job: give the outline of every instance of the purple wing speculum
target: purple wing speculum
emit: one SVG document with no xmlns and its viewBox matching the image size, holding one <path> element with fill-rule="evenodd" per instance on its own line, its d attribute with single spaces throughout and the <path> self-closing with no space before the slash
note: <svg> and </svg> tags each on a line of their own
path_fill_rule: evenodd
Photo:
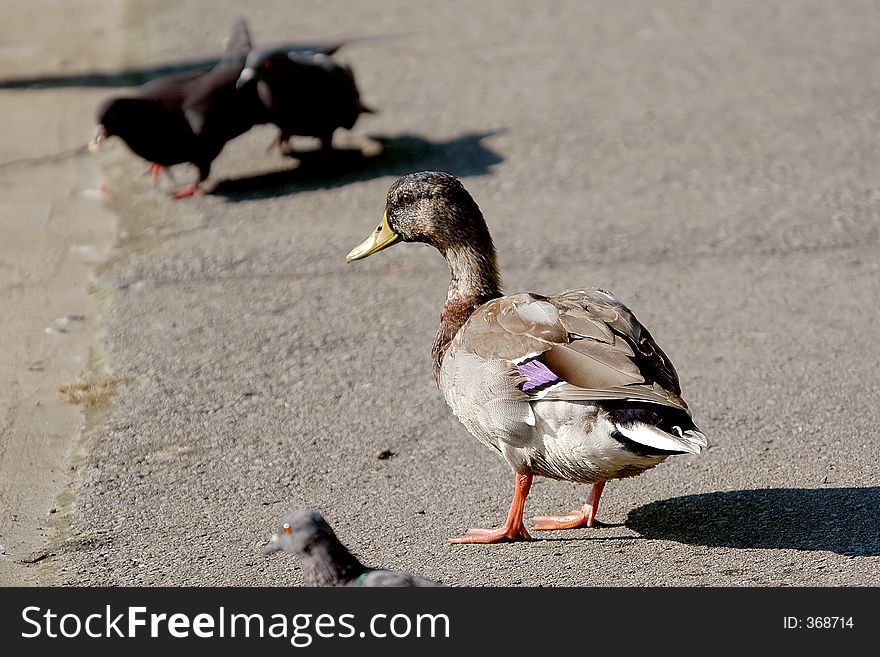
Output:
<svg viewBox="0 0 880 657">
<path fill-rule="evenodd" d="M 520 374 L 527 380 L 521 384 L 521 389 L 525 392 L 543 388 L 561 381 L 559 377 L 541 362 L 537 358 L 527 362 L 517 365 Z"/>
</svg>

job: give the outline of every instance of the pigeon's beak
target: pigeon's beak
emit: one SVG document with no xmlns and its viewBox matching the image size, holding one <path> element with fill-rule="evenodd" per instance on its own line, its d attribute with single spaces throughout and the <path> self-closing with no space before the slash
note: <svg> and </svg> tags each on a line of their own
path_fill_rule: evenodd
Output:
<svg viewBox="0 0 880 657">
<path fill-rule="evenodd" d="M 346 257 L 346 262 L 350 263 L 356 260 L 365 258 L 379 251 L 395 244 L 403 239 L 395 231 L 391 229 L 388 223 L 387 212 L 383 215 L 382 220 L 378 227 L 362 242 L 350 251 Z"/>
<path fill-rule="evenodd" d="M 270 538 L 268 543 L 262 547 L 262 553 L 268 555 L 282 550 L 277 534 L 273 534 Z"/>
<path fill-rule="evenodd" d="M 236 82 L 236 89 L 241 89 L 253 79 L 255 75 L 254 68 L 248 67 L 243 69 L 239 77 Z"/>
<path fill-rule="evenodd" d="M 87 145 L 90 152 L 94 152 L 98 151 L 102 142 L 108 137 L 108 133 L 106 129 L 103 125 L 99 124 L 96 128 L 92 138 Z"/>
</svg>

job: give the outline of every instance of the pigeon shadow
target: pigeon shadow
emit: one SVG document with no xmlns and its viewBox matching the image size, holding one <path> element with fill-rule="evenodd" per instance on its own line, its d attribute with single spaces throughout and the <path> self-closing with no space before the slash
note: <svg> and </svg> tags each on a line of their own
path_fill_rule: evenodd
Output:
<svg viewBox="0 0 880 657">
<path fill-rule="evenodd" d="M 140 86 L 156 78 L 193 71 L 209 71 L 221 61 L 220 55 L 209 58 L 172 62 L 146 67 L 134 67 L 116 71 L 86 71 L 74 73 L 3 79 L 0 79 L 0 90 L 48 89 L 90 87 L 95 88 L 115 88 Z M 321 43 L 279 43 L 277 47 L 299 52 L 314 52 L 328 48 L 336 42 L 323 42 Z"/>
<path fill-rule="evenodd" d="M 715 547 L 805 550 L 810 551 L 827 551 L 850 556 L 880 556 L 880 487 L 860 488 L 785 489 L 763 489 L 708 493 L 657 501 L 629 511 L 625 525 L 645 538 L 677 541 L 682 543 Z"/>
<path fill-rule="evenodd" d="M 245 177 L 225 179 L 216 183 L 210 194 L 227 197 L 230 201 L 249 200 L 287 195 L 298 192 L 339 187 L 348 184 L 388 176 L 400 176 L 419 170 L 443 170 L 459 177 L 487 175 L 493 166 L 503 161 L 501 156 L 480 142 L 501 132 L 469 133 L 444 142 L 432 142 L 416 135 L 382 136 L 370 136 L 380 147 L 377 153 L 368 154 L 356 149 L 336 149 L 327 162 L 318 151 L 297 152 L 289 154 L 300 162 L 298 166 Z"/>
<path fill-rule="evenodd" d="M 48 89 L 90 87 L 97 88 L 115 88 L 139 86 L 153 79 L 164 76 L 192 71 L 208 71 L 221 60 L 217 58 L 205 59 L 172 63 L 150 67 L 124 69 L 116 72 L 87 71 L 61 75 L 49 75 L 24 78 L 0 79 L 0 89 Z"/>
</svg>

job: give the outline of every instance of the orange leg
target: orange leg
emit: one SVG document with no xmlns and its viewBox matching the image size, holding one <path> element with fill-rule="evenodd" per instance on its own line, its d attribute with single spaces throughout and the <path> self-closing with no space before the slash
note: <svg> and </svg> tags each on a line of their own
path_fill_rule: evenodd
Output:
<svg viewBox="0 0 880 657">
<path fill-rule="evenodd" d="M 163 169 L 162 165 L 155 163 L 151 163 L 150 165 L 144 173 L 150 175 L 153 187 L 157 187 Z"/>
<path fill-rule="evenodd" d="M 187 197 L 195 195 L 198 191 L 198 183 L 191 183 L 185 187 L 173 193 L 173 197 L 177 199 L 181 199 Z"/>
<path fill-rule="evenodd" d="M 523 520 L 524 505 L 531 486 L 533 475 L 529 473 L 516 473 L 515 478 L 515 493 L 504 526 L 490 529 L 476 528 L 470 528 L 465 535 L 450 539 L 451 543 L 465 544 L 476 543 L 492 543 L 530 540 L 531 538 L 524 525 Z"/>
<path fill-rule="evenodd" d="M 582 508 L 564 516 L 536 516 L 531 520 L 540 524 L 533 526 L 533 530 L 541 531 L 548 530 L 568 529 L 593 526 L 601 495 L 606 482 L 600 482 L 593 486 L 586 502 Z"/>
<path fill-rule="evenodd" d="M 284 133 L 279 133 L 278 137 L 272 142 L 266 150 L 266 152 L 269 152 L 276 148 L 277 148 L 282 155 L 286 155 L 290 153 L 289 146 L 289 136 L 284 135 Z"/>
<path fill-rule="evenodd" d="M 156 188 L 160 181 L 161 174 L 164 173 L 174 183 L 174 179 L 169 168 L 156 163 L 151 163 L 144 173 L 150 175 L 153 187 Z"/>
</svg>

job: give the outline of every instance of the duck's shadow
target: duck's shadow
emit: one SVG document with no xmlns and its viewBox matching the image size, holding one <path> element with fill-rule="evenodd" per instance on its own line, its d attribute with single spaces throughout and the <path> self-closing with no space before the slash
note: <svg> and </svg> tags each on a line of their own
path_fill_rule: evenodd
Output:
<svg viewBox="0 0 880 657">
<path fill-rule="evenodd" d="M 329 158 L 323 158 L 317 150 L 291 153 L 299 165 L 256 175 L 223 180 L 217 183 L 210 194 L 227 197 L 230 201 L 249 200 L 287 195 L 302 191 L 340 187 L 347 184 L 388 176 L 399 176 L 419 170 L 443 170 L 460 177 L 487 175 L 492 166 L 504 161 L 501 156 L 480 142 L 500 132 L 468 133 L 447 141 L 433 142 L 416 135 L 370 136 L 377 146 L 376 152 L 368 153 L 358 149 L 336 149 Z"/>
<path fill-rule="evenodd" d="M 860 488 L 778 489 L 742 490 L 701 494 L 657 501 L 629 511 L 625 525 L 645 538 L 677 541 L 686 544 L 736 548 L 785 549 L 827 551 L 850 556 L 880 556 L 880 487 Z"/>
</svg>

